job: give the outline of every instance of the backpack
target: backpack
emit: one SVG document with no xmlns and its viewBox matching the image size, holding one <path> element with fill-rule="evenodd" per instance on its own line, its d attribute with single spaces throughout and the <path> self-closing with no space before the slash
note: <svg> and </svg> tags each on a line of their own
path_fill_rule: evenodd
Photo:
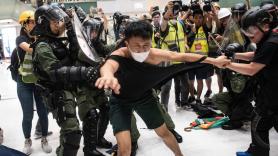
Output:
<svg viewBox="0 0 278 156">
<path fill-rule="evenodd" d="M 6 68 L 10 70 L 12 79 L 17 82 L 17 78 L 19 74 L 18 70 L 20 66 L 20 61 L 19 61 L 20 59 L 18 53 L 17 48 L 15 48 L 12 53 L 11 56 L 11 64 L 7 67 L 9 68 Z"/>
</svg>

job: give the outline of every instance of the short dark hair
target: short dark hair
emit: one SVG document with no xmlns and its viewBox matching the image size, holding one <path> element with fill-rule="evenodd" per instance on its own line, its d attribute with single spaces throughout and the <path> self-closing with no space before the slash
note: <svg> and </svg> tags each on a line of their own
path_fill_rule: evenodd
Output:
<svg viewBox="0 0 278 156">
<path fill-rule="evenodd" d="M 125 33 L 125 39 L 127 40 L 132 37 L 142 37 L 144 39 L 151 39 L 152 37 L 153 32 L 153 28 L 151 24 L 145 21 L 134 21 L 136 22 L 132 22 L 129 24 L 127 26 L 124 33 Z"/>
<path fill-rule="evenodd" d="M 197 10 L 193 10 L 193 17 L 197 15 L 202 15 L 203 17 L 203 11 L 200 9 L 195 9 Z"/>
</svg>

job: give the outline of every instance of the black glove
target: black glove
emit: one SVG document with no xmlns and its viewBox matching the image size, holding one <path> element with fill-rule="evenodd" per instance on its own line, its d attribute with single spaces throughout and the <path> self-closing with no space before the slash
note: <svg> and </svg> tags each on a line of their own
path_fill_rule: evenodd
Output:
<svg viewBox="0 0 278 156">
<path fill-rule="evenodd" d="M 65 26 L 67 30 L 73 30 L 73 28 L 71 20 L 73 18 L 72 9 L 70 9 L 72 8 L 68 9 L 64 12 L 68 15 L 65 17 L 64 16 Z"/>
<path fill-rule="evenodd" d="M 232 43 L 228 45 L 223 52 L 225 55 L 226 56 L 229 58 L 233 58 L 235 54 L 235 53 L 239 52 L 243 52 L 243 46 L 238 43 Z"/>
<path fill-rule="evenodd" d="M 65 26 L 68 31 L 71 30 L 73 30 L 73 26 L 70 18 L 66 19 L 65 17 Z"/>
<path fill-rule="evenodd" d="M 86 70 L 86 77 L 87 81 L 91 84 L 91 83 L 95 83 L 95 81 L 100 77 L 100 73 L 99 69 L 100 71 L 100 66 L 96 65 L 98 66 L 92 67 L 88 67 Z"/>
<path fill-rule="evenodd" d="M 76 6 L 75 4 L 74 8 L 77 15 L 81 23 L 85 20 L 86 16 L 86 14 L 83 9 L 79 6 Z"/>
</svg>

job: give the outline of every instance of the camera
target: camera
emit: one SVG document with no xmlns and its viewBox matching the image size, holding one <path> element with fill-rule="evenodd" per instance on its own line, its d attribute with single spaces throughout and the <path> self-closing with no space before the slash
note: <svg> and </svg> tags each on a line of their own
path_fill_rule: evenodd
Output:
<svg viewBox="0 0 278 156">
<path fill-rule="evenodd" d="M 190 10 L 194 11 L 195 10 L 201 10 L 201 7 L 199 3 L 199 0 L 191 0 L 190 3 L 190 5 L 183 5 L 182 7 L 182 11 L 186 11 Z M 204 5 L 203 7 L 203 11 L 210 12 L 208 11 L 212 11 L 212 2 L 219 2 L 219 0 L 203 0 Z"/>
<path fill-rule="evenodd" d="M 170 44 L 169 46 L 168 44 L 168 49 L 171 51 L 180 52 L 180 50 L 177 44 Z"/>
<path fill-rule="evenodd" d="M 190 5 L 182 5 L 182 11 L 186 11 L 187 13 L 188 10 L 192 10 L 193 11 L 198 9 L 202 9 L 201 8 L 199 4 L 199 1 L 197 0 L 191 0 L 190 3 Z"/>
<path fill-rule="evenodd" d="M 202 1 L 204 2 L 203 10 L 206 12 L 212 11 L 212 2 L 219 2 L 219 0 L 206 0 Z"/>
<path fill-rule="evenodd" d="M 157 11 L 159 11 L 159 6 L 155 6 L 152 8 L 152 12 Z"/>
<path fill-rule="evenodd" d="M 182 1 L 180 0 L 171 1 L 173 2 L 173 14 L 174 16 L 178 15 L 179 12 L 182 11 Z"/>
<path fill-rule="evenodd" d="M 114 20 L 116 24 L 120 25 L 123 21 L 124 20 L 129 18 L 129 16 L 127 15 L 123 15 L 123 14 L 119 12 L 115 12 L 113 16 L 113 20 Z"/>
</svg>

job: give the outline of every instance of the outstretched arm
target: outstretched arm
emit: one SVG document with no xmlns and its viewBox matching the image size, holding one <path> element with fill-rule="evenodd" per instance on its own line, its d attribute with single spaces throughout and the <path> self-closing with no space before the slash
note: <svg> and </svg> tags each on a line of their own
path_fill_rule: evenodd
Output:
<svg viewBox="0 0 278 156">
<path fill-rule="evenodd" d="M 231 61 L 227 59 L 226 56 L 220 56 L 217 58 L 212 58 L 204 56 L 199 54 L 189 53 L 180 53 L 164 50 L 156 49 L 152 49 L 153 58 L 157 60 L 157 62 L 156 64 L 161 62 L 162 61 L 169 61 L 188 62 L 195 62 L 201 60 L 203 61 L 200 63 L 206 63 L 214 65 L 220 68 L 221 68 L 225 65 L 229 64 L 230 62 Z M 204 58 L 205 57 L 207 58 Z"/>
<path fill-rule="evenodd" d="M 117 78 L 114 77 L 114 73 L 118 70 L 119 66 L 119 65 L 116 61 L 108 59 L 105 63 L 100 69 L 100 73 L 101 77 L 96 81 L 95 86 L 100 89 L 102 88 L 107 89 L 111 89 L 117 94 L 119 94 L 120 86 L 119 82 L 118 82 Z"/>
</svg>

